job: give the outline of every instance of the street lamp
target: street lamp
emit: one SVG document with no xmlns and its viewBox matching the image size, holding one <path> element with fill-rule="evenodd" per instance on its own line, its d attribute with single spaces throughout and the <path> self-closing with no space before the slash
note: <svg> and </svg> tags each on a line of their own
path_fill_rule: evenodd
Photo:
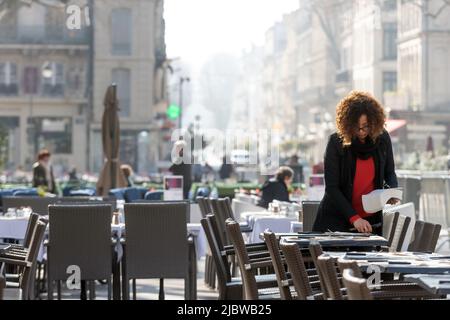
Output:
<svg viewBox="0 0 450 320">
<path fill-rule="evenodd" d="M 37 84 L 31 81 L 37 82 L 37 79 L 32 79 L 34 80 L 29 79 L 28 87 L 30 88 L 30 98 L 29 102 L 30 106 L 30 112 L 28 121 L 29 127 L 29 134 L 31 138 L 30 142 L 33 144 L 32 149 L 33 154 L 37 154 L 38 140 L 38 135 L 36 131 L 36 127 L 37 125 L 33 118 L 34 116 L 33 110 L 34 108 L 34 96 L 38 91 Z M 41 76 L 46 79 L 49 79 L 53 77 L 53 70 L 50 62 L 47 61 L 42 65 L 41 70 Z M 33 54 L 32 57 L 33 59 Z"/>
<path fill-rule="evenodd" d="M 42 67 L 42 74 L 43 78 L 48 79 L 52 78 L 53 76 L 53 70 L 51 65 L 47 60 Z"/>
</svg>

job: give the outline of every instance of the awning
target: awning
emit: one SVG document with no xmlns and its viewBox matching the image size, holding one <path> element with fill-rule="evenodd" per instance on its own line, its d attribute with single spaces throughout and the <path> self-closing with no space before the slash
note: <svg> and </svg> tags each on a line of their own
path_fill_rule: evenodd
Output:
<svg viewBox="0 0 450 320">
<path fill-rule="evenodd" d="M 392 133 L 399 129 L 403 127 L 407 124 L 407 121 L 405 120 L 397 120 L 391 119 L 386 121 L 386 130 L 390 133 Z"/>
</svg>

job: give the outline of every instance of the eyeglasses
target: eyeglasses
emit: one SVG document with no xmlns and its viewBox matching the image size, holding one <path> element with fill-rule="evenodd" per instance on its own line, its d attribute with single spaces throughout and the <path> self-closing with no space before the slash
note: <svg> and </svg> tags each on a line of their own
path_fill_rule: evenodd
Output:
<svg viewBox="0 0 450 320">
<path fill-rule="evenodd" d="M 365 125 L 365 126 L 358 128 L 356 128 L 357 133 L 358 132 L 362 131 L 364 132 L 368 132 L 370 128 L 370 127 L 369 125 Z"/>
</svg>

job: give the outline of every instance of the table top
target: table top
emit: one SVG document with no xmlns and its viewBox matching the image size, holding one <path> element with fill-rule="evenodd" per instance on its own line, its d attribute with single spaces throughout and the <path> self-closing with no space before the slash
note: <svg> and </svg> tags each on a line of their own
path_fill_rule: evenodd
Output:
<svg viewBox="0 0 450 320">
<path fill-rule="evenodd" d="M 412 274 L 405 276 L 405 280 L 416 283 L 426 290 L 433 294 L 446 295 L 450 295 L 450 274 L 435 274 L 431 275 L 423 274 Z"/>
<path fill-rule="evenodd" d="M 378 267 L 382 273 L 392 273 L 415 274 L 419 273 L 428 274 L 450 273 L 450 256 L 435 254 L 418 253 L 408 252 L 396 252 L 392 253 L 386 252 L 325 252 L 331 257 L 357 261 L 360 268 L 365 271 L 370 267 Z"/>
<path fill-rule="evenodd" d="M 318 241 L 322 247 L 350 247 L 348 248 L 357 247 L 378 247 L 387 246 L 388 242 L 385 238 L 378 236 L 366 234 L 348 233 L 318 233 L 312 232 L 310 233 L 293 233 L 275 234 L 278 239 L 284 238 L 282 239 L 286 242 L 290 242 L 297 243 L 301 247 L 308 247 L 312 241 Z"/>
</svg>

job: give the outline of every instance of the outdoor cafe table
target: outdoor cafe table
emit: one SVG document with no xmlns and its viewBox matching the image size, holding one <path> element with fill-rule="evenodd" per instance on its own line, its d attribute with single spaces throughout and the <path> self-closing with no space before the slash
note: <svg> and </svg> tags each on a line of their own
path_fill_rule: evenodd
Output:
<svg viewBox="0 0 450 320">
<path fill-rule="evenodd" d="M 450 273 L 450 256 L 435 254 L 404 252 L 342 252 L 326 251 L 325 253 L 331 257 L 335 258 L 339 258 L 356 261 L 362 271 L 366 271 L 370 267 L 378 267 L 382 273 L 417 274 L 439 274 Z"/>
<path fill-rule="evenodd" d="M 283 238 L 284 241 L 298 244 L 300 248 L 308 248 L 312 241 L 317 241 L 324 248 L 376 248 L 383 247 L 388 245 L 388 241 L 384 238 L 380 236 L 343 233 L 276 233 L 275 235 L 277 239 Z M 264 239 L 262 234 L 260 234 L 260 239 Z"/>
<path fill-rule="evenodd" d="M 248 226 L 252 229 L 252 232 L 247 235 L 247 243 L 255 243 L 259 242 L 259 234 L 268 228 L 274 232 L 289 232 L 291 229 L 291 223 L 299 219 L 295 216 L 288 216 L 281 214 L 274 214 L 268 211 L 261 211 L 257 212 L 246 212 L 241 215 L 241 221 L 246 222 Z"/>
<path fill-rule="evenodd" d="M 26 232 L 29 217 L 8 217 L 0 216 L 0 239 L 13 239 L 22 241 Z M 114 240 L 115 242 L 115 249 L 113 253 L 113 258 L 115 263 L 113 263 L 113 295 L 114 299 L 119 299 L 120 295 L 120 263 L 123 251 L 119 241 Z M 203 229 L 198 224 L 190 223 L 187 226 L 187 230 L 189 234 L 194 235 L 195 246 L 194 250 L 196 251 L 197 258 L 204 256 L 206 249 L 206 241 Z M 120 239 L 125 230 L 125 225 L 123 224 L 116 225 L 112 224 L 111 227 L 112 234 L 115 235 L 116 239 Z M 46 258 L 46 248 L 42 243 L 38 259 L 40 262 Z"/>
<path fill-rule="evenodd" d="M 406 281 L 412 282 L 417 284 L 429 292 L 433 294 L 442 295 L 450 295 L 450 274 L 435 274 L 431 275 L 425 274 L 411 274 L 404 277 Z"/>
</svg>

